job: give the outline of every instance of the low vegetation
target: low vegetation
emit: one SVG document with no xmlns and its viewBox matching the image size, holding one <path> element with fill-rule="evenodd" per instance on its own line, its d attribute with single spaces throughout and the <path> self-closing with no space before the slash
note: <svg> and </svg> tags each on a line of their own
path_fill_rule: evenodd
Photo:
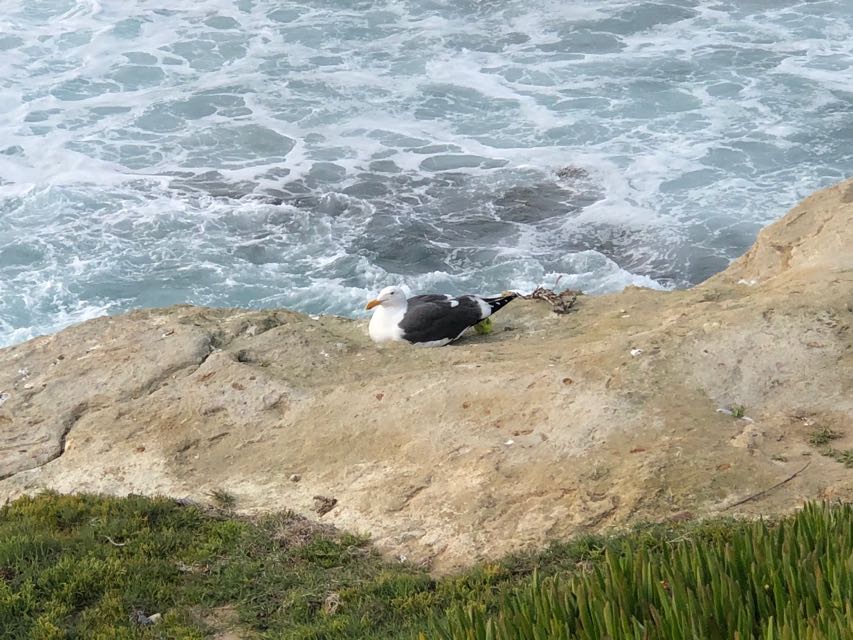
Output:
<svg viewBox="0 0 853 640">
<path fill-rule="evenodd" d="M 829 444 L 833 440 L 840 438 L 843 434 L 828 427 L 823 426 L 815 429 L 809 436 L 809 443 L 814 446 L 819 447 L 823 447 Z"/>
<path fill-rule="evenodd" d="M 718 639 L 839 640 L 853 638 L 853 512 L 849 505 L 833 509 L 812 504 L 796 516 L 773 527 L 761 522 L 741 525 L 725 540 L 693 536 L 654 548 L 626 537 L 616 548 L 607 550 L 599 563 L 568 577 L 534 578 L 528 585 L 503 597 L 494 616 L 475 606 L 455 607 L 445 621 L 434 622 L 439 637 L 448 640 L 512 640 L 520 638 L 599 640 L 606 638 L 630 640 L 680 639 L 685 638 Z"/>
<path fill-rule="evenodd" d="M 853 468 L 853 449 L 838 449 L 830 445 L 831 442 L 845 436 L 842 432 L 836 431 L 824 426 L 816 429 L 809 435 L 809 443 L 818 448 L 819 454 L 829 457 L 842 464 L 847 468 Z"/>
<path fill-rule="evenodd" d="M 433 579 L 422 568 L 381 559 L 364 536 L 347 534 L 288 513 L 251 520 L 230 515 L 231 502 L 213 510 L 161 498 L 45 495 L 18 500 L 0 509 L 0 639 L 208 638 L 225 629 L 242 638 L 328 639 L 337 638 L 477 640 L 481 639 L 692 638 L 836 639 L 853 637 L 853 511 L 849 505 L 810 505 L 796 515 L 776 523 L 724 520 L 643 527 L 615 537 L 582 537 L 534 554 L 517 555 L 447 578 Z"/>
</svg>

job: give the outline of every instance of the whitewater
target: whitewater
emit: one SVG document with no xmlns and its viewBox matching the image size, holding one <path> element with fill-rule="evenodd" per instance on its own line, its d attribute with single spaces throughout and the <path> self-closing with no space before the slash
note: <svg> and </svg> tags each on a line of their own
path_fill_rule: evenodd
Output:
<svg viewBox="0 0 853 640">
<path fill-rule="evenodd" d="M 556 284 L 598 294 L 633 285 L 662 288 L 690 286 L 721 270 L 752 243 L 758 231 L 812 191 L 853 175 L 853 1 L 798 2 L 751 0 L 429 1 L 341 1 L 199 0 L 179 4 L 144 0 L 0 0 L 0 345 L 13 344 L 101 314 L 178 303 L 256 308 L 275 307 L 359 317 L 365 301 L 387 284 L 404 284 L 411 292 L 494 293 Z"/>
</svg>

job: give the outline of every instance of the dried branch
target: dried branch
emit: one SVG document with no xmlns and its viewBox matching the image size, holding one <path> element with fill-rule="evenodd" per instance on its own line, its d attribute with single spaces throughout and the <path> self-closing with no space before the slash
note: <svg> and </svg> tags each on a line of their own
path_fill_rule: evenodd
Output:
<svg viewBox="0 0 853 640">
<path fill-rule="evenodd" d="M 812 463 L 809 460 L 804 466 L 785 479 L 770 487 L 757 493 L 740 500 L 722 509 L 724 511 L 728 510 L 741 505 L 745 503 L 761 497 L 791 481 L 806 469 Z"/>
</svg>

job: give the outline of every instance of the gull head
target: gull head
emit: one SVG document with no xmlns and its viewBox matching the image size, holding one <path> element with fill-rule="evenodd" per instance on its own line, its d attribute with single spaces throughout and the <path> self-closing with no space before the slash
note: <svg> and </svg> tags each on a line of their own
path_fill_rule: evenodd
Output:
<svg viewBox="0 0 853 640">
<path fill-rule="evenodd" d="M 405 293 L 400 287 L 394 286 L 389 286 L 380 291 L 376 298 L 367 303 L 366 308 L 369 310 L 381 305 L 387 308 L 392 308 L 405 307 L 407 300 Z"/>
</svg>

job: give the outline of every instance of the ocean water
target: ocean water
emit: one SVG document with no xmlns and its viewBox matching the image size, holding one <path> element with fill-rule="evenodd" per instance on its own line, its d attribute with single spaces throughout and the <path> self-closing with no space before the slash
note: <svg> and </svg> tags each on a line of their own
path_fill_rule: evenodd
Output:
<svg viewBox="0 0 853 640">
<path fill-rule="evenodd" d="M 198 0 L 182 3 L 141 0 L 0 0 L 0 344 L 11 344 L 99 314 L 182 302 L 220 306 L 275 307 L 358 316 L 374 291 L 395 282 L 415 292 L 495 292 L 555 284 L 604 293 L 632 284 L 664 288 L 689 286 L 722 269 L 750 245 L 758 231 L 810 192 L 853 174 L 853 2 L 764 0 L 538 0 L 304 0 Z"/>
</svg>

